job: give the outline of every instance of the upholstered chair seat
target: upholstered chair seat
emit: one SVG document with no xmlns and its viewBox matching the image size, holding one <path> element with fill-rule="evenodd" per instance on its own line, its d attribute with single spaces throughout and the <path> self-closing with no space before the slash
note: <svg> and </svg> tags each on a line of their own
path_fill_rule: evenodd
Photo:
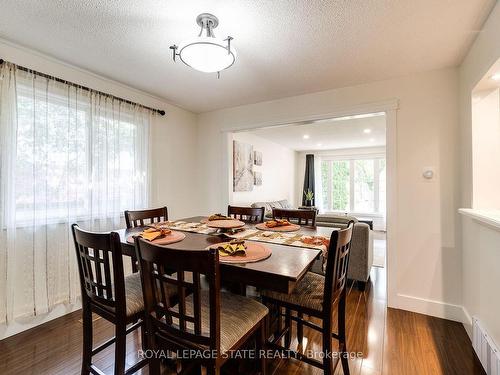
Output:
<svg viewBox="0 0 500 375">
<path fill-rule="evenodd" d="M 261 292 L 262 296 L 289 304 L 303 307 L 320 312 L 323 310 L 323 301 L 325 278 L 321 275 L 309 271 L 296 286 L 291 294 L 282 293 L 264 290 Z"/>
<path fill-rule="evenodd" d="M 125 277 L 125 289 L 126 307 L 126 311 L 127 317 L 133 316 L 144 311 L 144 306 L 142 288 L 140 276 L 138 273 L 135 273 Z"/>
<path fill-rule="evenodd" d="M 235 346 L 242 337 L 267 315 L 269 309 L 259 302 L 255 300 L 231 293 L 221 292 L 220 297 L 220 346 L 221 354 L 225 353 Z M 207 290 L 200 293 L 201 307 L 201 330 L 203 335 L 208 335 L 210 326 L 209 315 L 210 310 L 209 301 L 209 294 Z M 191 294 L 186 300 L 186 312 L 189 316 L 193 314 L 193 297 Z"/>
</svg>

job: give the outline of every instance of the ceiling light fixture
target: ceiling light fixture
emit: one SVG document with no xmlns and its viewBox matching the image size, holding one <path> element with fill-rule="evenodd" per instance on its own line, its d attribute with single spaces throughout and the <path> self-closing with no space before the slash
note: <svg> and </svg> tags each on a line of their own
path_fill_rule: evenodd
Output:
<svg viewBox="0 0 500 375">
<path fill-rule="evenodd" d="M 218 26 L 219 22 L 217 17 L 208 13 L 202 13 L 196 19 L 197 24 L 201 27 L 198 37 L 171 47 L 173 54 L 173 59 L 175 63 L 177 56 L 182 62 L 196 70 L 207 73 L 212 73 L 216 72 L 220 77 L 220 71 L 228 68 L 233 65 L 236 59 L 236 50 L 230 45 L 233 39 L 230 35 L 225 39 L 217 39 L 212 31 Z"/>
<path fill-rule="evenodd" d="M 308 139 L 311 137 L 307 134 L 305 134 L 304 136 L 303 134 L 303 139 Z"/>
<path fill-rule="evenodd" d="M 500 81 L 500 72 L 496 73 L 491 76 L 491 79 L 496 81 Z"/>
<path fill-rule="evenodd" d="M 372 130 L 368 128 L 366 129 L 365 129 L 362 131 L 366 134 L 370 134 Z"/>
</svg>

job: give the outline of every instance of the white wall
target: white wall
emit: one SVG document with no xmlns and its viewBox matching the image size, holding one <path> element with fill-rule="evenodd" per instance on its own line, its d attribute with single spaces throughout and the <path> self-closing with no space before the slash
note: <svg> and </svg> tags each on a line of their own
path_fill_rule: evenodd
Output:
<svg viewBox="0 0 500 375">
<path fill-rule="evenodd" d="M 472 139 L 473 161 L 473 207 L 477 209 L 500 209 L 500 195 L 497 190 L 500 185 L 500 91 L 498 88 L 493 90 L 489 90 L 476 102 L 472 103 Z"/>
<path fill-rule="evenodd" d="M 395 235 L 396 254 L 392 280 L 396 293 L 392 306 L 458 319 L 462 318 L 460 305 L 461 266 L 460 255 L 455 246 L 455 219 L 457 188 L 455 184 L 457 178 L 458 82 L 457 69 L 446 69 L 394 79 L 231 108 L 200 114 L 198 141 L 200 156 L 200 180 L 203 210 L 211 213 L 223 208 L 225 200 L 225 188 L 221 182 L 224 169 L 221 148 L 225 141 L 221 131 L 225 129 L 249 129 L 272 123 L 289 123 L 306 117 L 332 113 L 343 108 L 395 98 L 399 100 L 399 109 L 397 113 L 397 182 L 398 229 Z M 430 182 L 423 179 L 421 173 L 425 166 L 435 166 L 436 178 Z"/>
<path fill-rule="evenodd" d="M 463 217 L 460 235 L 463 240 L 462 253 L 463 264 L 462 297 L 464 309 L 468 317 L 463 321 L 470 335 L 471 329 L 470 316 L 477 316 L 482 322 L 485 328 L 499 345 L 500 343 L 500 307 L 498 295 L 500 255 L 500 233 L 476 221 Z M 472 124 L 471 93 L 473 89 L 489 69 L 500 57 L 500 43 L 499 39 L 500 21 L 500 3 L 492 11 L 481 32 L 474 43 L 460 68 L 460 106 L 461 154 L 460 167 L 461 207 L 472 207 L 473 186 L 472 158 Z M 498 168 L 498 160 L 492 160 L 491 168 Z"/>
<path fill-rule="evenodd" d="M 165 117 L 157 116 L 152 127 L 152 177 L 151 206 L 167 205 L 171 216 L 179 218 L 200 213 L 196 182 L 197 178 L 196 169 L 198 160 L 197 149 L 197 115 L 148 94 L 96 75 L 92 73 L 64 63 L 31 50 L 0 40 L 0 58 L 45 73 L 101 91 L 155 108 L 163 109 L 167 112 Z M 0 325 L 0 339 L 68 313 L 80 306 L 74 305 L 59 305 L 50 312 L 33 318 L 27 318 L 8 325 Z"/>
<path fill-rule="evenodd" d="M 237 132 L 232 135 L 234 140 L 253 145 L 253 150 L 262 152 L 263 158 L 262 166 L 258 166 L 254 165 L 254 170 L 262 173 L 263 182 L 261 186 L 254 186 L 252 191 L 246 192 L 232 192 L 232 198 L 228 201 L 232 204 L 236 205 L 249 206 L 252 202 L 273 201 L 285 199 L 292 203 L 295 195 L 295 151 L 264 138 L 258 136 L 249 132 Z M 230 179 L 232 182 L 232 163 L 229 164 L 229 173 Z M 232 151 L 232 141 L 228 144 Z"/>
</svg>

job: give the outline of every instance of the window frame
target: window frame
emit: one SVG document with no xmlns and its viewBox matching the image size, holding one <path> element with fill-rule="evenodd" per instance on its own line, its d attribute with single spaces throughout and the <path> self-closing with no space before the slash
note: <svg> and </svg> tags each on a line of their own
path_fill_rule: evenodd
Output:
<svg viewBox="0 0 500 375">
<path fill-rule="evenodd" d="M 328 155 L 320 156 L 320 166 L 322 162 L 345 161 L 349 162 L 349 209 L 347 213 L 358 216 L 373 217 L 385 217 L 384 211 L 380 211 L 380 179 L 375 177 L 380 175 L 380 160 L 386 160 L 386 154 L 378 152 L 376 153 L 341 155 Z M 372 212 L 355 211 L 355 171 L 354 164 L 356 160 L 374 160 L 374 211 Z M 323 207 L 318 207 L 324 214 L 346 214 L 345 210 L 326 209 Z M 330 189 L 331 190 L 332 169 L 328 167 L 328 177 Z"/>
<path fill-rule="evenodd" d="M 85 114 L 85 155 L 87 162 L 88 176 L 92 176 L 93 170 L 91 160 L 92 156 L 91 147 L 91 132 L 92 122 L 90 119 L 92 115 L 91 93 L 88 93 L 88 102 L 79 103 L 77 110 Z M 24 82 L 18 81 L 16 84 L 16 111 L 19 111 L 19 99 L 23 97 L 30 99 L 35 95 L 43 97 L 45 93 L 31 86 L 29 86 Z M 121 123 L 125 123 L 134 127 L 134 132 L 139 133 L 140 124 L 134 123 L 134 115 L 126 111 L 113 110 L 105 113 L 114 116 L 121 116 Z M 18 206 L 17 197 L 16 195 L 15 209 L 16 211 L 15 228 L 27 228 L 33 226 L 33 219 L 22 217 L 18 218 L 16 213 L 25 211 L 30 212 L 31 209 L 27 210 L 23 210 L 23 208 Z M 53 92 L 49 92 L 44 98 L 46 103 L 58 106 L 68 106 L 68 98 Z M 37 226 L 56 225 L 64 225 L 69 223 L 67 217 L 59 215 L 51 215 L 46 218 L 42 224 L 36 224 Z M 77 222 L 102 221 L 109 220 L 111 217 L 92 217 L 87 213 L 80 212 L 75 214 L 73 219 Z M 124 209 L 113 213 L 121 222 L 124 217 Z M 107 120 L 106 116 L 102 113 L 100 123 Z M 90 183 L 87 189 L 93 188 Z M 55 205 L 60 202 L 51 202 Z M 16 154 L 15 163 L 18 162 Z M 79 207 L 75 209 L 79 211 Z M 135 138 L 134 142 L 138 141 Z"/>
</svg>

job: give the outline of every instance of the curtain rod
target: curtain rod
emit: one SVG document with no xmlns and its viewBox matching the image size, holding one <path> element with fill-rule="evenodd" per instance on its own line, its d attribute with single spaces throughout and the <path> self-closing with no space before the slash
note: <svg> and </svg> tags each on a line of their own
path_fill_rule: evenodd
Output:
<svg viewBox="0 0 500 375">
<path fill-rule="evenodd" d="M 30 72 L 42 77 L 62 83 L 63 83 L 82 89 L 86 91 L 90 91 L 113 98 L 126 103 L 135 105 L 139 105 L 144 108 L 164 116 L 166 112 L 163 110 L 153 108 L 136 103 L 113 95 L 96 90 L 71 82 L 40 72 L 22 66 L 16 65 L 17 68 L 23 71 Z M 6 61 L 0 58 L 0 66 Z"/>
</svg>

